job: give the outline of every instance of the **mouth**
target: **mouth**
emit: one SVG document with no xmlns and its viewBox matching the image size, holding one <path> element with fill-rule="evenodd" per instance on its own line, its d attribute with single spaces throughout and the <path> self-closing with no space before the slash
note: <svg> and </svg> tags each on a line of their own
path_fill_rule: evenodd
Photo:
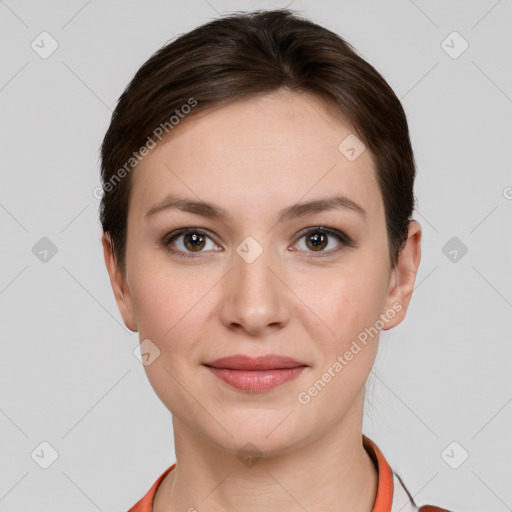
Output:
<svg viewBox="0 0 512 512">
<path fill-rule="evenodd" d="M 273 354 L 255 357 L 255 358 L 243 355 L 236 354 L 236 355 L 221 358 L 204 364 L 207 366 L 220 369 L 243 370 L 253 371 L 254 370 L 272 370 L 296 368 L 303 366 L 308 366 L 304 363 L 285 356 L 281 356 Z"/>
<path fill-rule="evenodd" d="M 236 355 L 215 360 L 204 364 L 214 375 L 226 383 L 240 390 L 252 392 L 256 392 L 267 391 L 298 377 L 308 366 L 304 363 L 287 357 L 272 354 L 253 358 L 242 355 Z"/>
</svg>

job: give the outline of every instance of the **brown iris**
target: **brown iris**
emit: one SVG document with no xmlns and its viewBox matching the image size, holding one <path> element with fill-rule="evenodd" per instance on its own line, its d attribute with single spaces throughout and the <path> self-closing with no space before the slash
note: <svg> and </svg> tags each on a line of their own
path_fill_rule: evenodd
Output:
<svg viewBox="0 0 512 512">
<path fill-rule="evenodd" d="M 318 251 L 324 249 L 327 244 L 327 235 L 322 232 L 318 231 L 311 234 L 306 237 L 306 243 L 308 247 L 314 251 Z"/>
<path fill-rule="evenodd" d="M 184 235 L 184 244 L 187 249 L 196 252 L 200 251 L 204 248 L 205 242 L 205 237 L 200 234 L 196 233 L 189 233 Z"/>
</svg>

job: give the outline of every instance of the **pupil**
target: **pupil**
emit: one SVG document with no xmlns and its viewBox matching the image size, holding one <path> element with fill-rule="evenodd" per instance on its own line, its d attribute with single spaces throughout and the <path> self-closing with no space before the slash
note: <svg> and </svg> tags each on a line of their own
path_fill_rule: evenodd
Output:
<svg viewBox="0 0 512 512">
<path fill-rule="evenodd" d="M 185 238 L 185 245 L 189 248 L 197 249 L 197 248 L 201 249 L 204 245 L 204 240 L 202 236 L 195 233 L 194 233 L 187 235 Z M 192 243 L 189 242 L 192 241 Z"/>
<path fill-rule="evenodd" d="M 325 243 L 325 238 L 326 238 L 324 234 L 319 234 L 317 233 L 312 235 L 307 239 L 312 242 L 313 248 L 316 249 L 320 247 L 321 248 L 320 246 Z"/>
</svg>

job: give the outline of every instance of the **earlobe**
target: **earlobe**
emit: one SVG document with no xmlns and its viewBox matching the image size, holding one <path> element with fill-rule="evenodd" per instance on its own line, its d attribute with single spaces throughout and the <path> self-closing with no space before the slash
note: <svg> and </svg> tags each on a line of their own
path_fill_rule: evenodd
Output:
<svg viewBox="0 0 512 512">
<path fill-rule="evenodd" d="M 413 219 L 409 224 L 408 238 L 405 246 L 399 256 L 397 264 L 390 279 L 390 285 L 386 302 L 386 311 L 393 309 L 397 313 L 390 322 L 387 323 L 383 330 L 387 330 L 401 323 L 405 317 L 412 295 L 414 289 L 414 285 L 421 258 L 421 225 Z"/>
<path fill-rule="evenodd" d="M 115 299 L 124 322 L 127 328 L 134 332 L 139 331 L 136 324 L 133 305 L 130 293 L 125 281 L 124 277 L 117 264 L 113 247 L 111 240 L 108 234 L 103 233 L 101 239 L 103 248 L 105 264 L 109 275 L 111 284 Z"/>
</svg>

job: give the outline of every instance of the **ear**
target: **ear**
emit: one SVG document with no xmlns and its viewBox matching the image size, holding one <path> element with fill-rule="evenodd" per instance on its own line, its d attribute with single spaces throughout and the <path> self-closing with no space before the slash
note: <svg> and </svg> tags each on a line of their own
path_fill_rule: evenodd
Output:
<svg viewBox="0 0 512 512">
<path fill-rule="evenodd" d="M 405 317 L 413 292 L 415 280 L 421 257 L 421 226 L 417 221 L 413 220 L 409 222 L 408 238 L 406 244 L 399 256 L 397 264 L 390 277 L 385 311 L 392 310 L 396 312 L 395 316 L 386 323 L 383 330 L 387 330 L 401 323 Z"/>
<path fill-rule="evenodd" d="M 111 284 L 117 304 L 125 324 L 127 328 L 134 332 L 138 331 L 135 319 L 133 304 L 130 292 L 123 275 L 118 266 L 110 237 L 104 232 L 101 239 L 102 242 L 105 262 L 110 278 Z"/>
</svg>

